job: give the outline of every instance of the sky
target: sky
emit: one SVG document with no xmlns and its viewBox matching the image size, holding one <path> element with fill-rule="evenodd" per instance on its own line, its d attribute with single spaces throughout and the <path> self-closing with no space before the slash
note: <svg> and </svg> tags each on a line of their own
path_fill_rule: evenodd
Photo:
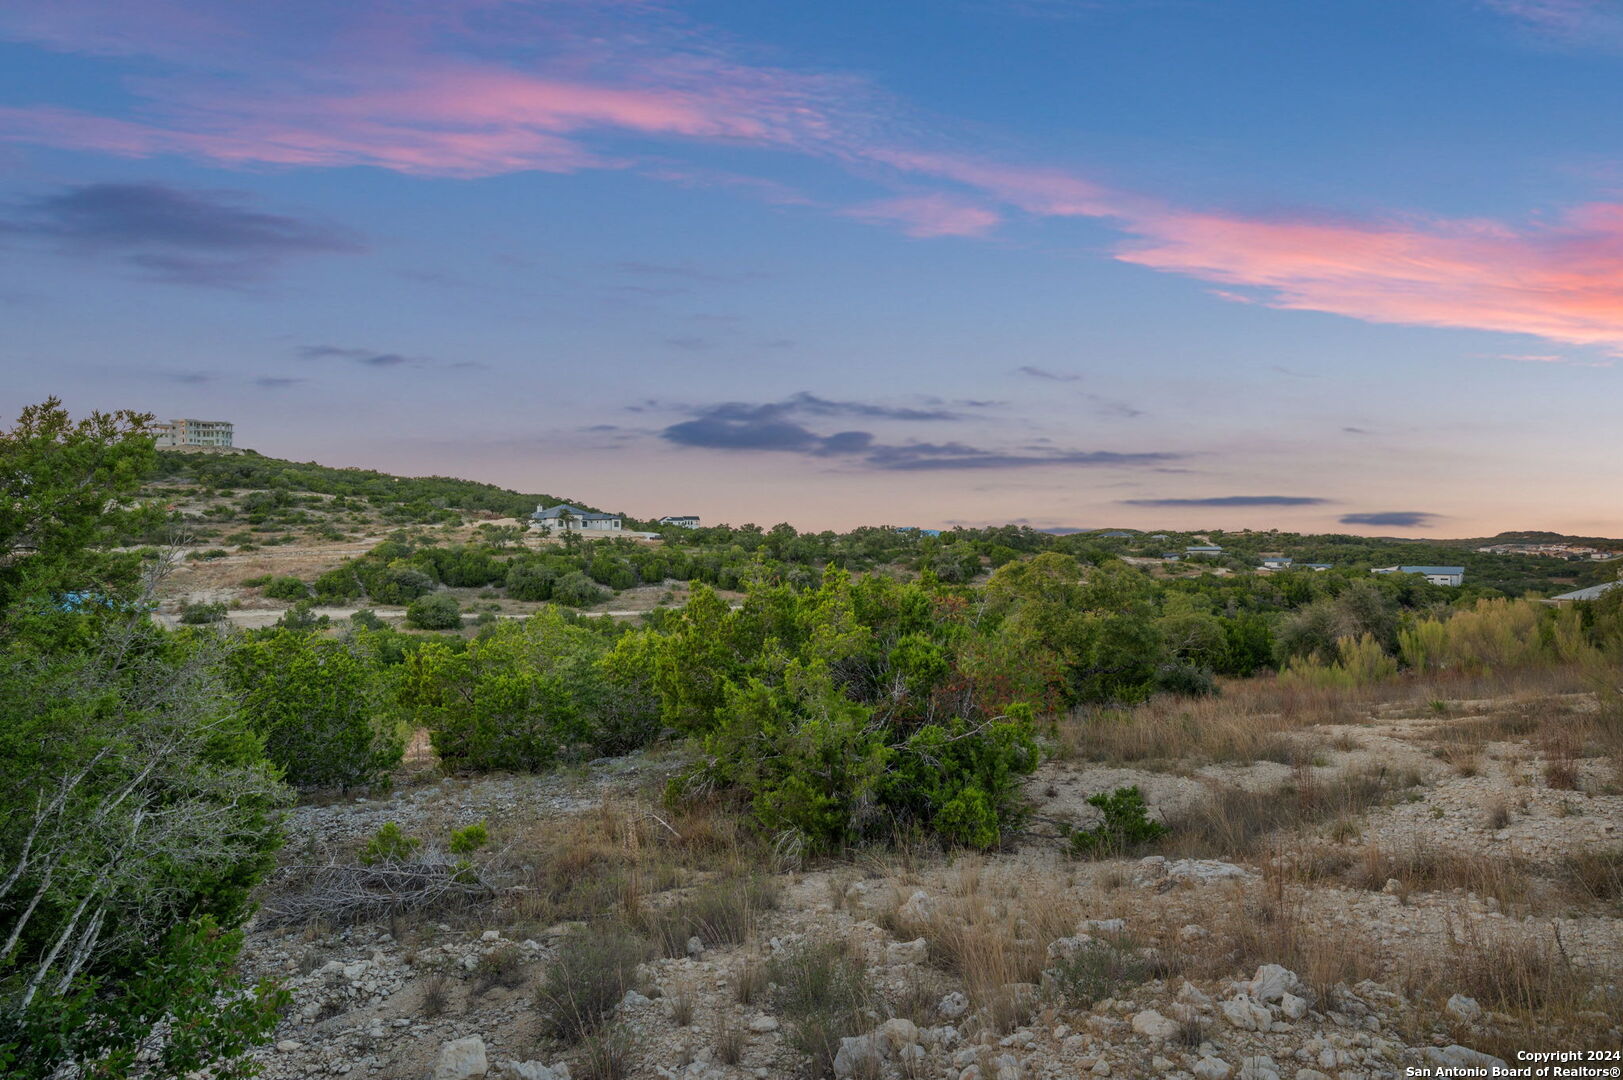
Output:
<svg viewBox="0 0 1623 1080">
<path fill-rule="evenodd" d="M 630 514 L 841 529 L 866 524 L 1298 530 L 1447 538 L 1529 528 L 1623 536 L 1618 464 L 1623 431 L 1623 5 L 1613 0 L 734 0 L 277 0 L 55 0 L 0 3 L 0 407 L 9 415 L 54 393 L 75 413 L 118 408 L 234 422 L 238 444 L 278 457 L 483 480 Z"/>
</svg>

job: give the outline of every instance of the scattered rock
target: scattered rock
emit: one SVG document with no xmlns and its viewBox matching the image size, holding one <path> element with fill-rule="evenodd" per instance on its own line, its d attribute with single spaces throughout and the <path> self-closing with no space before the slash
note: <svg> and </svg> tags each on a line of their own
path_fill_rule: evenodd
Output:
<svg viewBox="0 0 1623 1080">
<path fill-rule="evenodd" d="M 489 1068 L 483 1038 L 475 1035 L 448 1042 L 441 1046 L 432 1080 L 475 1080 L 486 1076 Z"/>
<path fill-rule="evenodd" d="M 1152 1008 L 1137 1013 L 1132 1017 L 1131 1024 L 1133 1030 L 1139 1034 L 1155 1039 L 1162 1040 L 1170 1039 L 1180 1031 L 1180 1025 Z"/>
<path fill-rule="evenodd" d="M 1453 1044 L 1442 1048 L 1429 1047 L 1424 1051 L 1429 1062 L 1435 1065 L 1452 1067 L 1501 1068 L 1508 1068 L 1507 1063 L 1501 1059 L 1457 1044 Z"/>
<path fill-rule="evenodd" d="M 1455 994 L 1450 997 L 1445 1006 L 1445 1011 L 1456 1018 L 1467 1023 L 1473 1023 L 1482 1017 L 1483 1010 L 1480 1004 L 1473 998 L 1460 994 Z"/>
<path fill-rule="evenodd" d="M 1271 1003 L 1280 1001 L 1284 995 L 1300 988 L 1300 981 L 1296 974 L 1277 964 L 1266 964 L 1258 968 L 1250 984 L 1250 995 L 1258 1001 Z"/>
<path fill-rule="evenodd" d="M 960 1018 L 968 1011 L 969 1003 L 967 996 L 962 991 L 952 991 L 944 996 L 937 1005 L 937 1012 L 945 1019 L 952 1020 Z"/>
<path fill-rule="evenodd" d="M 922 963 L 928 958 L 928 942 L 922 937 L 912 941 L 889 944 L 886 949 L 886 961 L 893 966 L 897 966 Z"/>
<path fill-rule="evenodd" d="M 1191 1071 L 1198 1080 L 1226 1080 L 1232 1070 L 1230 1065 L 1224 1060 L 1211 1056 L 1203 1056 L 1193 1067 Z"/>
</svg>

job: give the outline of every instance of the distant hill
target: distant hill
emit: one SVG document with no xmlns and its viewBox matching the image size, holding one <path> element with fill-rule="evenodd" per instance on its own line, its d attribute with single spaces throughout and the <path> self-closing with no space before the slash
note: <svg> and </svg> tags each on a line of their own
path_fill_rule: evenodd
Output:
<svg viewBox="0 0 1623 1080">
<path fill-rule="evenodd" d="M 541 505 L 568 503 L 593 512 L 600 509 L 585 502 L 542 493 L 528 494 L 480 482 L 442 476 L 400 477 L 369 469 L 332 467 L 313 462 L 297 462 L 269 457 L 250 451 L 227 456 L 186 453 L 160 449 L 158 480 L 191 482 L 212 489 L 280 490 L 364 499 L 375 504 L 412 505 L 462 511 L 484 511 L 507 517 L 525 517 Z"/>
</svg>

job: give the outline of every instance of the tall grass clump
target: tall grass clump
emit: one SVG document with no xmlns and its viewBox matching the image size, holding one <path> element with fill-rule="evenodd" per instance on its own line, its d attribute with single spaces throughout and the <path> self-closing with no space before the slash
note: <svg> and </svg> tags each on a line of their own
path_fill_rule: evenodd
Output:
<svg viewBox="0 0 1623 1080">
<path fill-rule="evenodd" d="M 811 1073 L 820 1077 L 832 1076 L 834 1060 L 843 1038 L 855 1036 L 871 1028 L 876 1017 L 871 1013 L 879 1001 L 859 954 L 848 941 L 808 941 L 779 955 L 770 966 L 770 979 L 776 986 L 774 1005 L 787 1022 L 789 1044 L 810 1058 Z"/>
<path fill-rule="evenodd" d="M 537 988 L 535 1000 L 544 1033 L 570 1045 L 597 1033 L 605 1024 L 615 1006 L 634 983 L 637 966 L 654 956 L 648 940 L 615 923 L 569 934 L 560 943 Z"/>
</svg>

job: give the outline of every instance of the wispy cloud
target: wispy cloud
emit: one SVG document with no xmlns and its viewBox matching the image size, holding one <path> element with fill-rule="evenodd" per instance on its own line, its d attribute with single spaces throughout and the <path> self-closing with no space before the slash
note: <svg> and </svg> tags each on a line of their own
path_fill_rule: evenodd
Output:
<svg viewBox="0 0 1623 1080">
<path fill-rule="evenodd" d="M 1162 508 L 1237 508 L 1260 507 L 1296 507 L 1326 505 L 1334 500 L 1318 497 L 1274 495 L 1243 495 L 1231 496 L 1173 498 L 1141 498 L 1118 500 L 1123 505 Z"/>
<path fill-rule="evenodd" d="M 466 360 L 447 363 L 424 356 L 413 356 L 398 352 L 329 344 L 302 345 L 295 351 L 299 358 L 308 361 L 341 361 L 376 370 L 388 370 L 406 367 L 421 368 L 437 367 L 466 370 L 485 368 L 483 362 Z"/>
<path fill-rule="evenodd" d="M 1339 520 L 1341 524 L 1407 528 L 1428 528 L 1442 515 L 1430 512 L 1410 511 L 1384 511 L 1352 513 L 1341 516 Z"/>
<path fill-rule="evenodd" d="M 1082 375 L 1071 373 L 1057 372 L 1031 365 L 1025 365 L 1016 369 L 1017 373 L 1033 378 L 1050 381 L 1065 382 L 1081 381 Z"/>
<path fill-rule="evenodd" d="M 1233 300 L 1391 324 L 1496 331 L 1623 353 L 1623 203 L 1605 201 L 1532 211 L 1522 219 L 1453 218 L 1402 210 L 1352 217 L 1330 211 L 1250 214 L 1178 204 L 1049 166 L 1018 164 L 910 145 L 908 111 L 861 78 L 751 64 L 744 48 L 652 4 L 627 20 L 623 5 L 459 3 L 396 8 L 292 1 L 302 33 L 287 35 L 284 5 L 240 5 L 226 9 L 171 0 L 124 4 L 63 0 L 0 14 L 0 28 L 56 49 L 158 56 L 180 69 L 173 77 L 130 82 L 133 106 L 117 117 L 49 105 L 0 108 L 0 138 L 138 157 L 178 153 L 229 165 L 374 166 L 427 176 L 482 177 L 514 172 L 635 168 L 656 176 L 668 161 L 659 148 L 674 139 L 767 148 L 832 162 L 893 192 L 834 211 L 922 236 L 984 237 L 1008 216 L 1097 218 L 1121 233 L 1116 259 L 1205 281 Z M 1615 4 L 1572 0 L 1491 0 L 1496 9 L 1532 25 L 1585 35 L 1619 17 Z M 132 254 L 130 263 L 162 281 L 240 283 L 255 267 L 169 248 Z"/>
<path fill-rule="evenodd" d="M 254 209 L 241 192 L 188 190 L 155 183 L 91 183 L 25 202 L 10 218 L 0 219 L 0 240 L 8 236 L 52 243 L 63 253 L 87 257 L 110 257 L 144 272 L 144 276 L 171 283 L 240 287 L 262 279 L 291 257 L 356 253 L 366 249 L 358 234 L 341 226 Z"/>
<path fill-rule="evenodd" d="M 1002 216 L 994 210 L 961 198 L 940 194 L 903 196 L 871 202 L 841 211 L 844 215 L 868 222 L 894 224 L 906 234 L 915 238 L 956 237 L 981 237 L 988 233 L 1000 223 Z"/>
<path fill-rule="evenodd" d="M 1623 45 L 1623 14 L 1614 0 L 1483 0 L 1488 7 L 1519 22 L 1545 39 L 1581 47 L 1616 48 Z"/>
<path fill-rule="evenodd" d="M 1506 354 L 1498 358 L 1526 364 L 1551 365 L 1559 365 L 1594 368 L 1609 368 L 1615 366 L 1615 359 L 1582 359 L 1556 354 Z"/>
</svg>

